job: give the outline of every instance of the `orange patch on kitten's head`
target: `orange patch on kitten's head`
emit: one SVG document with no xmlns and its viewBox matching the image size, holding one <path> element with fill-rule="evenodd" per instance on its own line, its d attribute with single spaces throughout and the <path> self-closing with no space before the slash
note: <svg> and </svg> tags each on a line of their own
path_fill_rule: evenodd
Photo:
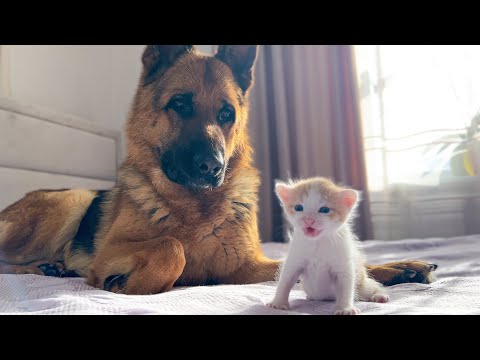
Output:
<svg viewBox="0 0 480 360">
<path fill-rule="evenodd" d="M 337 185 L 327 178 L 319 177 L 293 181 L 286 183 L 278 181 L 276 184 L 275 190 L 287 214 L 291 216 L 295 215 L 295 206 L 303 204 L 309 194 L 313 191 L 318 193 L 332 211 L 326 214 L 331 221 L 337 220 L 344 222 L 347 220 L 348 216 L 358 200 L 358 194 L 355 190 L 341 187 Z"/>
</svg>

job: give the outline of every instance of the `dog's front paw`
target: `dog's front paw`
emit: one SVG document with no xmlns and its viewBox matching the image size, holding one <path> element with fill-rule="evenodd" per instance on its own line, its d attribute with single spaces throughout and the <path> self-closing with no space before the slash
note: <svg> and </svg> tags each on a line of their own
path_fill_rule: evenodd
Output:
<svg viewBox="0 0 480 360">
<path fill-rule="evenodd" d="M 356 315 L 360 314 L 360 310 L 354 306 L 352 305 L 353 306 L 346 307 L 342 309 L 336 310 L 334 313 L 334 315 Z"/>
<path fill-rule="evenodd" d="M 104 282 L 104 290 L 116 293 L 118 293 L 122 292 L 126 285 L 126 283 L 128 279 L 128 275 L 123 274 L 119 274 L 117 275 L 113 275 L 106 278 Z"/>
<path fill-rule="evenodd" d="M 389 301 L 389 297 L 387 294 L 381 293 L 376 293 L 378 294 L 374 294 L 371 299 L 371 302 L 381 303 L 385 303 Z"/>
<path fill-rule="evenodd" d="M 129 275 L 127 274 L 117 274 L 105 277 L 96 272 L 91 268 L 87 277 L 86 284 L 91 286 L 111 292 L 118 293 L 122 293 L 126 285 Z"/>
<path fill-rule="evenodd" d="M 267 303 L 267 307 L 268 307 L 281 310 L 289 310 L 289 303 L 287 302 L 281 302 L 273 301 L 269 303 Z"/>
</svg>

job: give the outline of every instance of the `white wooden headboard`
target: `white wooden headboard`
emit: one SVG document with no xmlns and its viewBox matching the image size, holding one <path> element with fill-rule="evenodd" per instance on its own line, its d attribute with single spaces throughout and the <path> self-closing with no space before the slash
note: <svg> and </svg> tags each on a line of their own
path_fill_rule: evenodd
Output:
<svg viewBox="0 0 480 360">
<path fill-rule="evenodd" d="M 50 189 L 79 187 L 93 189 L 108 189 L 114 185 L 117 168 L 120 162 L 121 146 L 121 132 L 103 128 L 91 122 L 73 115 L 62 114 L 43 107 L 29 105 L 7 98 L 0 98 L 0 211 L 23 196 L 27 192 L 38 189 Z"/>
</svg>

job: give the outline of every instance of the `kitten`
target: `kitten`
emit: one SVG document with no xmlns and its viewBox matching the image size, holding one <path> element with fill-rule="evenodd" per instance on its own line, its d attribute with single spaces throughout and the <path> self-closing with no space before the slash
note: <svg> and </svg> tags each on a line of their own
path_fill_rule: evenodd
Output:
<svg viewBox="0 0 480 360">
<path fill-rule="evenodd" d="M 342 188 L 325 178 L 313 178 L 287 183 L 277 182 L 276 191 L 289 221 L 293 227 L 289 254 L 282 268 L 278 285 L 274 299 L 267 306 L 279 309 L 289 309 L 288 296 L 299 277 L 308 300 L 336 300 L 334 315 L 354 315 L 361 312 L 354 306 L 353 300 L 387 303 L 389 298 L 381 284 L 368 277 L 363 254 L 351 229 L 349 221 L 359 196 L 355 190 Z"/>
</svg>

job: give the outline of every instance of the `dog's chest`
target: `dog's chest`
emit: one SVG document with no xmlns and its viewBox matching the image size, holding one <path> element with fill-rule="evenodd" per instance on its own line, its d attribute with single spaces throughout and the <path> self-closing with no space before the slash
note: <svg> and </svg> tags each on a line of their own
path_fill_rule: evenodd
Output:
<svg viewBox="0 0 480 360">
<path fill-rule="evenodd" d="M 133 208 L 141 217 L 146 229 L 150 230 L 150 237 L 172 236 L 182 243 L 186 258 L 186 263 L 182 278 L 190 282 L 204 283 L 209 280 L 219 279 L 230 274 L 240 267 L 248 257 L 254 253 L 256 237 L 251 234 L 256 234 L 255 224 L 256 194 L 250 183 L 256 178 L 250 179 L 253 175 L 247 172 L 241 177 L 231 179 L 226 187 L 205 196 L 194 196 L 184 199 L 176 199 L 166 198 L 156 194 L 145 184 L 136 184 L 127 190 L 127 196 L 136 204 Z"/>
<path fill-rule="evenodd" d="M 250 218 L 248 212 L 253 208 L 248 205 L 239 205 L 237 201 L 225 197 L 223 200 L 212 204 L 211 211 L 200 211 L 195 214 L 191 214 L 190 220 L 184 227 L 185 232 L 180 240 L 183 244 L 186 257 L 186 265 L 182 277 L 191 281 L 204 282 L 222 278 L 238 269 L 252 253 L 252 237 L 250 233 Z"/>
<path fill-rule="evenodd" d="M 206 219 L 202 223 L 198 223 L 198 227 L 191 232 L 193 238 L 184 240 L 184 246 L 187 262 L 186 267 L 202 272 L 209 276 L 230 273 L 239 267 L 243 262 L 247 254 L 245 250 L 248 245 L 248 238 L 246 233 L 244 224 L 240 220 L 236 219 L 234 214 L 229 213 Z"/>
</svg>

